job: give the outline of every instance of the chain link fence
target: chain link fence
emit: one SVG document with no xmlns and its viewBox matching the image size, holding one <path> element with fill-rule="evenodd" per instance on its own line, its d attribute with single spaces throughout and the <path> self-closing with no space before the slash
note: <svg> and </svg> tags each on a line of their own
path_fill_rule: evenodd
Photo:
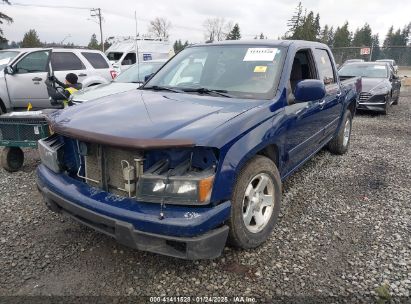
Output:
<svg viewBox="0 0 411 304">
<path fill-rule="evenodd" d="M 411 67 L 411 46 L 397 46 L 383 47 L 351 47 L 332 48 L 332 51 L 337 64 L 343 64 L 346 60 L 351 59 L 362 59 L 366 61 L 374 61 L 380 59 L 394 59 L 398 66 L 406 66 Z M 369 54 L 362 54 L 361 49 L 369 48 Z"/>
</svg>

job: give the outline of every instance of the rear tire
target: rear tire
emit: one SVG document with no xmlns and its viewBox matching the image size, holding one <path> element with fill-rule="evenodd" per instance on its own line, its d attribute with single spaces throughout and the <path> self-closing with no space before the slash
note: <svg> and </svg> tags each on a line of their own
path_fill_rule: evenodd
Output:
<svg viewBox="0 0 411 304">
<path fill-rule="evenodd" d="M 345 154 L 348 150 L 350 142 L 351 137 L 352 121 L 352 116 L 351 112 L 348 110 L 344 113 L 342 124 L 338 133 L 328 144 L 328 148 L 331 153 L 339 155 Z"/>
<path fill-rule="evenodd" d="M 280 210 L 281 198 L 281 181 L 279 173 L 275 164 L 268 157 L 257 155 L 248 162 L 240 172 L 238 176 L 233 190 L 232 199 L 231 215 L 228 223 L 230 228 L 228 242 L 232 245 L 239 248 L 254 248 L 260 245 L 268 239 L 278 218 Z"/>
<path fill-rule="evenodd" d="M 6 171 L 13 172 L 20 170 L 23 165 L 24 161 L 24 153 L 21 148 L 17 147 L 5 147 L 2 152 L 1 155 L 1 165 Z"/>
</svg>

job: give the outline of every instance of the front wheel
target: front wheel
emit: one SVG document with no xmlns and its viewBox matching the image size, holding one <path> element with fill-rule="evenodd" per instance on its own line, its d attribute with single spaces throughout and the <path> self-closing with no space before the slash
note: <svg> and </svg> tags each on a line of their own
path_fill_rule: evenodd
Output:
<svg viewBox="0 0 411 304">
<path fill-rule="evenodd" d="M 268 239 L 278 218 L 280 210 L 281 196 L 281 181 L 279 173 L 276 166 L 273 161 L 266 157 L 258 155 L 249 161 L 241 171 L 238 176 L 233 191 L 232 200 L 231 215 L 229 221 L 229 243 L 235 247 L 244 248 L 254 248 L 258 246 Z"/>
<path fill-rule="evenodd" d="M 350 142 L 351 137 L 352 121 L 352 116 L 351 111 L 347 110 L 344 115 L 342 125 L 337 135 L 329 142 L 328 147 L 329 151 L 334 154 L 340 155 L 345 154 L 348 150 Z"/>
</svg>

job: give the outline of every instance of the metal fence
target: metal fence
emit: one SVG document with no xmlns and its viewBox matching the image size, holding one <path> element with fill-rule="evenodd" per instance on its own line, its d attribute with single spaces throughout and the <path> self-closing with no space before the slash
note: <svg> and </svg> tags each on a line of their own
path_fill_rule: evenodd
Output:
<svg viewBox="0 0 411 304">
<path fill-rule="evenodd" d="M 350 59 L 362 59 L 366 61 L 374 61 L 380 59 L 394 59 L 399 66 L 411 66 L 411 46 L 402 46 L 378 47 L 351 47 L 331 48 L 335 59 L 337 64 L 341 64 Z M 361 55 L 361 49 L 365 48 L 369 48 L 369 54 Z"/>
</svg>

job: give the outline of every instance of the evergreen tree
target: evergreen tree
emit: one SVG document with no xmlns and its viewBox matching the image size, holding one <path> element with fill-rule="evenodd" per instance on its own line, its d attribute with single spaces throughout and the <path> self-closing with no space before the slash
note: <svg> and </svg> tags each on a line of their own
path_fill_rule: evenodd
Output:
<svg viewBox="0 0 411 304">
<path fill-rule="evenodd" d="M 392 25 L 389 29 L 385 39 L 384 38 L 383 46 L 386 47 L 392 45 L 393 45 L 392 42 L 394 29 Z"/>
<path fill-rule="evenodd" d="M 351 34 L 348 29 L 348 22 L 346 21 L 342 27 L 337 27 L 337 28 L 334 35 L 334 42 L 333 47 L 337 48 L 340 47 L 349 47 L 351 43 Z"/>
<path fill-rule="evenodd" d="M 371 27 L 366 22 L 365 25 L 361 28 L 356 30 L 355 34 L 354 34 L 352 42 L 352 46 L 359 47 L 367 46 L 371 46 L 372 44 L 372 32 Z"/>
<path fill-rule="evenodd" d="M 260 33 L 259 39 L 262 40 L 263 39 L 267 39 L 266 35 L 265 37 L 263 33 Z"/>
<path fill-rule="evenodd" d="M 240 29 L 238 23 L 236 23 L 232 29 L 228 34 L 226 38 L 226 40 L 239 40 L 241 38 Z"/>
<path fill-rule="evenodd" d="M 25 48 L 36 47 L 41 47 L 42 45 L 42 44 L 37 34 L 37 33 L 34 29 L 30 29 L 24 36 L 21 45 L 21 47 Z"/>
<path fill-rule="evenodd" d="M 298 33 L 300 30 L 304 16 L 303 15 L 303 8 L 301 2 L 300 2 L 295 10 L 294 15 L 289 19 L 287 24 L 288 30 L 286 34 L 286 37 L 290 37 L 291 39 L 295 39 L 297 38 L 293 38 L 298 35 Z"/>
<path fill-rule="evenodd" d="M 372 51 L 371 60 L 374 61 L 380 59 L 381 53 L 379 38 L 379 35 L 377 34 L 372 36 Z"/>
<path fill-rule="evenodd" d="M 11 23 L 13 22 L 13 19 L 7 15 L 1 12 L 0 13 L 0 25 L 4 24 L 4 22 Z M 0 27 L 0 43 L 3 43 L 8 41 L 3 35 L 3 31 Z M 10 5 L 10 4 L 9 0 L 2 0 L 3 3 Z"/>
<path fill-rule="evenodd" d="M 98 41 L 96 37 L 96 33 L 92 34 L 90 41 L 87 47 L 90 49 L 92 49 L 99 50 L 100 48 L 100 43 L 99 45 Z"/>
</svg>

